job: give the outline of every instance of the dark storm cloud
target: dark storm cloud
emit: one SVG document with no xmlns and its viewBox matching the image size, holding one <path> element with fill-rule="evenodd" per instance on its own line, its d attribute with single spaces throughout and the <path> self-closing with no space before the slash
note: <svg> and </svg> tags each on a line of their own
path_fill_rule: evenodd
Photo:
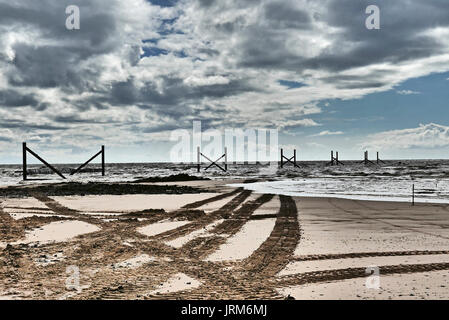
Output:
<svg viewBox="0 0 449 320">
<path fill-rule="evenodd" d="M 300 11 L 295 7 L 294 2 L 273 2 L 266 5 L 266 11 L 265 15 L 271 23 L 267 25 L 260 24 L 251 26 L 246 29 L 242 36 L 244 40 L 236 52 L 241 52 L 239 62 L 242 67 L 293 70 L 300 73 L 306 70 L 323 70 L 335 72 L 382 62 L 398 63 L 443 53 L 445 48 L 441 42 L 429 36 L 421 33 L 432 27 L 441 26 L 449 27 L 449 2 L 443 1 L 415 2 L 411 6 L 406 0 L 394 1 L 371 1 L 333 0 L 327 2 L 328 6 L 325 14 L 316 15 L 316 19 L 327 23 L 329 27 L 339 27 L 342 31 L 336 34 L 330 47 L 317 56 L 310 58 L 292 52 L 288 44 L 286 34 L 277 32 L 276 25 L 284 29 L 295 28 L 299 31 L 303 30 L 314 21 L 307 13 Z M 365 10 L 371 4 L 379 4 L 381 11 L 381 30 L 368 30 L 365 26 L 366 15 Z"/>
<path fill-rule="evenodd" d="M 201 7 L 207 7 L 205 8 L 211 7 L 218 2 L 215 0 L 198 0 L 198 4 L 199 3 Z"/>
<path fill-rule="evenodd" d="M 301 121 L 306 114 L 308 102 L 312 104 L 327 93 L 309 99 L 293 94 L 300 84 L 308 85 L 303 91 L 317 89 L 323 83 L 333 97 L 339 97 L 340 89 L 351 90 L 357 95 L 362 91 L 396 84 L 388 67 L 409 63 L 421 58 L 433 57 L 448 50 L 442 40 L 423 33 L 433 27 L 449 27 L 449 2 L 445 0 L 421 1 L 324 0 L 317 2 L 302 0 L 265 1 L 251 0 L 141 1 L 136 9 L 117 0 L 45 0 L 35 1 L 18 0 L 0 3 L 0 81 L 0 108 L 14 120 L 21 107 L 33 107 L 34 123 L 3 119 L 1 127 L 22 131 L 47 130 L 52 131 L 101 126 L 107 121 L 115 128 L 141 133 L 145 121 L 150 120 L 153 125 L 142 132 L 153 133 L 191 126 L 191 119 L 202 119 L 205 130 L 225 124 L 241 127 L 251 122 L 253 116 L 268 126 L 287 120 Z M 365 29 L 366 6 L 377 3 L 381 9 L 381 30 Z M 81 30 L 67 31 L 65 7 L 74 4 L 81 8 Z M 347 76 L 345 72 L 356 67 L 366 68 L 364 74 Z M 264 111 L 280 119 L 263 119 Z M 287 87 L 292 87 L 283 97 L 278 91 Z M 384 62 L 386 67 L 379 66 L 375 69 L 370 67 Z"/>
<path fill-rule="evenodd" d="M 53 39 L 75 41 L 87 41 L 93 51 L 104 49 L 103 45 L 108 41 L 113 34 L 115 27 L 115 20 L 113 14 L 102 13 L 105 8 L 101 1 L 76 0 L 76 3 L 70 0 L 62 0 L 58 1 L 46 0 L 40 0 L 38 1 L 24 1 L 20 6 L 16 3 L 0 3 L 0 25 L 4 26 L 13 25 L 27 26 L 40 31 L 46 37 Z M 65 12 L 67 7 L 76 4 L 79 7 L 82 15 L 82 25 L 84 26 L 75 32 L 67 29 L 65 23 L 68 16 Z"/>
<path fill-rule="evenodd" d="M 265 13 L 265 17 L 269 22 L 271 27 L 282 28 L 300 28 L 305 29 L 311 27 L 312 20 L 307 12 L 297 8 L 293 7 L 285 2 L 273 2 L 265 5 L 264 9 Z"/>
<path fill-rule="evenodd" d="M 341 41 L 336 41 L 331 51 L 334 55 L 328 54 L 310 63 L 335 71 L 382 62 L 398 63 L 410 60 L 427 57 L 444 52 L 444 48 L 441 43 L 427 35 L 421 34 L 430 28 L 438 26 L 449 26 L 449 2 L 436 1 L 414 2 L 412 6 L 406 0 L 400 1 L 368 1 L 332 0 L 330 4 L 328 14 L 325 18 L 329 26 L 343 28 L 344 32 L 341 35 Z M 381 29 L 373 31 L 365 28 L 365 8 L 372 4 L 377 4 L 381 11 Z M 354 49 L 347 53 L 346 60 L 337 54 L 344 51 L 342 46 L 346 43 L 355 43 Z"/>
<path fill-rule="evenodd" d="M 114 104 L 139 104 L 144 107 L 146 102 L 150 107 L 161 106 L 165 108 L 168 106 L 172 106 L 178 109 L 177 113 L 186 112 L 177 106 L 190 102 L 195 102 L 205 97 L 216 98 L 228 97 L 249 91 L 257 91 L 257 89 L 249 84 L 247 80 L 243 79 L 237 80 L 231 80 L 226 84 L 216 84 L 196 86 L 193 87 L 185 84 L 182 78 L 172 78 L 167 76 L 161 78 L 163 91 L 158 90 L 157 86 L 153 83 L 148 82 L 141 90 L 137 89 L 132 79 L 125 82 L 115 83 L 111 91 L 111 99 Z M 159 110 L 163 113 L 163 109 Z"/>
<path fill-rule="evenodd" d="M 1 128 L 12 129 L 21 129 L 26 131 L 33 130 L 40 130 L 59 131 L 66 130 L 70 128 L 67 126 L 58 126 L 50 124 L 44 124 L 30 123 L 25 121 L 19 120 L 14 120 L 10 119 L 6 121 L 0 121 L 0 126 Z"/>
<path fill-rule="evenodd" d="M 381 31 L 374 31 L 365 29 L 365 9 L 373 1 L 330 0 L 322 2 L 327 8 L 324 13 L 318 14 L 299 7 L 295 1 L 271 1 L 264 3 L 248 0 L 231 2 L 234 8 L 261 8 L 257 22 L 245 26 L 247 19 L 240 15 L 229 21 L 215 23 L 214 28 L 219 32 L 239 34 L 239 44 L 231 51 L 236 55 L 238 65 L 244 68 L 286 70 L 301 73 L 305 70 L 322 70 L 336 72 L 380 62 L 400 63 L 408 60 L 431 56 L 443 50 L 441 43 L 420 33 L 430 26 L 448 26 L 449 20 L 448 1 L 438 1 L 417 3 L 412 6 L 405 5 L 407 1 L 375 1 L 381 8 Z M 65 29 L 65 7 L 72 2 L 44 0 L 21 5 L 0 3 L 0 27 L 5 27 L 12 24 L 34 28 L 42 33 L 44 37 L 58 42 L 58 44 L 16 43 L 13 48 L 15 55 L 13 62 L 14 69 L 6 75 L 12 86 L 33 86 L 41 88 L 58 88 L 70 92 L 94 91 L 99 73 L 94 70 L 80 68 L 80 63 L 90 58 L 113 50 L 118 44 L 114 38 L 117 28 L 113 11 L 104 10 L 103 2 L 77 1 L 83 13 L 81 30 L 74 32 Z M 246 81 L 232 80 L 230 84 L 190 87 L 180 79 L 167 76 L 163 80 L 163 91 L 157 90 L 155 83 L 146 83 L 143 89 L 138 89 L 131 78 L 126 81 L 113 82 L 111 91 L 82 102 L 72 102 L 81 110 L 87 110 L 91 108 L 106 109 L 109 105 L 121 105 L 158 106 L 179 105 L 186 101 L 192 102 L 207 98 L 217 99 L 257 90 Z M 312 30 L 317 19 L 342 30 L 329 48 L 317 56 L 309 59 L 293 51 L 286 40 L 289 32 Z M 221 1 L 197 0 L 198 7 L 212 13 L 227 8 Z M 354 88 L 371 87 L 380 84 L 370 80 L 365 83 L 361 79 L 357 82 L 341 81 L 340 87 Z M 126 58 L 134 67 L 139 63 L 140 48 L 135 45 Z M 24 97 L 10 105 L 36 104 L 32 97 Z M 200 49 L 199 53 L 203 53 L 212 57 L 221 53 L 211 47 Z M 164 5 L 159 1 L 150 1 L 156 5 Z M 348 43 L 356 44 L 348 51 Z M 177 3 L 173 0 L 168 7 Z M 321 79 L 326 82 L 330 79 Z"/>
<path fill-rule="evenodd" d="M 0 91 L 0 108 L 1 106 L 12 107 L 20 107 L 29 106 L 36 107 L 40 104 L 32 94 L 23 95 L 19 92 L 15 90 L 3 90 L 5 91 Z"/>
<path fill-rule="evenodd" d="M 64 48 L 51 46 L 37 47 L 31 45 L 19 44 L 14 47 L 16 55 L 13 63 L 15 67 L 14 72 L 9 73 L 9 82 L 15 86 L 34 86 L 42 88 L 67 87 L 76 88 L 80 90 L 86 88 L 88 80 L 92 78 L 92 75 L 80 72 L 77 68 L 76 64 L 69 64 L 68 61 L 82 61 L 82 56 L 77 46 L 72 48 L 66 47 Z"/>
<path fill-rule="evenodd" d="M 15 57 L 11 64 L 15 67 L 7 75 L 9 82 L 14 86 L 33 86 L 41 88 L 70 88 L 78 91 L 89 90 L 90 83 L 94 81 L 97 75 L 88 70 L 80 69 L 80 64 L 90 58 L 110 51 L 117 45 L 113 36 L 115 32 L 115 17 L 111 14 L 102 13 L 101 3 L 83 0 L 77 2 L 82 14 L 82 28 L 76 31 L 68 30 L 65 25 L 66 15 L 65 10 L 67 6 L 73 4 L 72 1 L 54 1 L 45 0 L 41 1 L 29 2 L 23 5 L 0 3 L 0 30 L 14 26 L 21 28 L 26 32 L 38 31 L 39 35 L 53 44 L 48 44 L 36 42 L 32 43 L 16 42 L 12 49 L 15 53 Z"/>
<path fill-rule="evenodd" d="M 100 119 L 83 119 L 78 115 L 72 115 L 68 116 L 57 116 L 53 117 L 53 120 L 58 123 L 73 124 L 86 124 L 105 123 L 111 124 L 115 122 L 110 121 L 103 121 Z"/>
</svg>

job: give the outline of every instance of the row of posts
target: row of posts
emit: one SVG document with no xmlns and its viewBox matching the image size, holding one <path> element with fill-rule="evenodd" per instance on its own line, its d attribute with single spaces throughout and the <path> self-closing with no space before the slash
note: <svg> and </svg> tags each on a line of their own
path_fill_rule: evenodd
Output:
<svg viewBox="0 0 449 320">
<path fill-rule="evenodd" d="M 197 147 L 197 171 L 200 172 L 201 168 L 202 158 L 204 158 L 211 163 L 206 169 L 206 170 L 213 166 L 216 166 L 224 171 L 227 171 L 227 167 L 228 163 L 227 158 L 227 147 L 224 148 L 224 154 L 218 159 L 214 161 L 209 158 L 201 153 L 200 147 Z M 299 167 L 297 163 L 297 151 L 295 148 L 293 151 L 293 155 L 290 159 L 284 155 L 284 151 L 281 147 L 280 152 L 280 167 L 283 168 L 287 164 L 291 164 L 295 167 Z M 339 159 L 339 153 L 337 150 L 334 154 L 334 151 L 331 151 L 331 161 L 327 164 L 332 166 L 337 165 L 344 165 Z M 369 160 L 368 155 L 368 151 L 364 151 L 364 160 L 361 162 L 366 165 L 371 164 L 375 164 Z M 376 164 L 385 163 L 384 161 L 380 160 L 379 156 L 379 152 L 377 152 L 377 156 L 376 160 Z M 224 169 L 217 162 L 224 158 Z"/>
</svg>

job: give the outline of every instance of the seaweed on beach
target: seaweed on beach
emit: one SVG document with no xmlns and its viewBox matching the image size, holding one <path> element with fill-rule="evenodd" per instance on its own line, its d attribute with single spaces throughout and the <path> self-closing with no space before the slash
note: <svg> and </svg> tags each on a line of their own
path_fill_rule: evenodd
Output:
<svg viewBox="0 0 449 320">
<path fill-rule="evenodd" d="M 152 177 L 139 179 L 133 182 L 138 183 L 148 183 L 167 182 L 176 182 L 191 181 L 210 180 L 209 178 L 205 178 L 196 176 L 192 176 L 187 174 L 179 174 L 175 175 L 171 175 L 166 177 Z"/>
<path fill-rule="evenodd" d="M 70 183 L 58 184 L 54 184 L 34 186 L 13 186 L 0 189 L 0 196 L 7 197 L 28 197 L 35 193 L 40 193 L 48 196 L 93 195 L 113 195 L 136 194 L 193 194 L 203 192 L 200 189 L 187 186 L 168 186 L 146 185 L 119 183 L 93 183 L 95 182 L 86 183 L 68 182 Z"/>
</svg>

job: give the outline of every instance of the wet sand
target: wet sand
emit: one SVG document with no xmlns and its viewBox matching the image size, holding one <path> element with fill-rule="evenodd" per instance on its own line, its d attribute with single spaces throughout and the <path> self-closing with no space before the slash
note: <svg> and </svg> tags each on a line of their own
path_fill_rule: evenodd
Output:
<svg viewBox="0 0 449 320">
<path fill-rule="evenodd" d="M 298 299 L 448 299 L 449 295 L 446 273 L 449 269 L 449 205 L 419 204 L 413 207 L 409 203 L 381 202 L 319 198 L 303 198 L 257 194 L 225 186 L 231 181 L 191 181 L 193 182 L 145 183 L 132 188 L 132 194 L 103 193 L 94 186 L 88 186 L 95 193 L 82 195 L 51 187 L 28 193 L 18 190 L 0 200 L 0 298 L 5 299 L 284 299 L 288 296 Z M 66 281 L 72 266 L 79 269 L 79 288 L 68 288 Z M 366 286 L 371 271 L 367 267 L 375 267 L 379 272 L 380 287 L 372 289 Z M 162 192 L 170 186 L 170 195 Z"/>
</svg>

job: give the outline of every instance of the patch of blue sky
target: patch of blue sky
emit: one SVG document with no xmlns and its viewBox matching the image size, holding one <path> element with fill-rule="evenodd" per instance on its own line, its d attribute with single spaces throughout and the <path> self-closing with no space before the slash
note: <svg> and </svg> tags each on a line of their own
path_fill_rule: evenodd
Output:
<svg viewBox="0 0 449 320">
<path fill-rule="evenodd" d="M 304 83 L 299 82 L 295 81 L 283 80 L 278 80 L 278 83 L 283 86 L 287 87 L 289 89 L 293 89 L 300 88 L 306 86 Z"/>
<path fill-rule="evenodd" d="M 176 5 L 179 1 L 180 0 L 146 0 L 149 2 L 154 5 L 156 5 L 162 7 L 172 7 Z"/>
<path fill-rule="evenodd" d="M 142 47 L 143 53 L 140 58 L 155 56 L 167 55 L 168 53 L 168 51 L 157 47 Z"/>
<path fill-rule="evenodd" d="M 374 133 L 384 131 L 412 128 L 416 128 L 421 124 L 435 123 L 443 125 L 449 125 L 449 72 L 435 74 L 406 81 L 389 91 L 370 94 L 359 99 L 345 100 L 338 99 L 320 101 L 318 105 L 323 109 L 321 113 L 309 116 L 322 127 L 303 127 L 296 130 L 301 135 L 312 135 L 324 130 L 334 131 L 340 131 L 354 136 Z M 398 91 L 406 91 L 417 92 L 414 94 L 398 94 Z"/>
<path fill-rule="evenodd" d="M 156 43 L 160 40 L 157 38 L 152 38 L 150 39 L 146 39 L 142 40 L 143 43 L 147 43 L 158 44 Z"/>
</svg>

